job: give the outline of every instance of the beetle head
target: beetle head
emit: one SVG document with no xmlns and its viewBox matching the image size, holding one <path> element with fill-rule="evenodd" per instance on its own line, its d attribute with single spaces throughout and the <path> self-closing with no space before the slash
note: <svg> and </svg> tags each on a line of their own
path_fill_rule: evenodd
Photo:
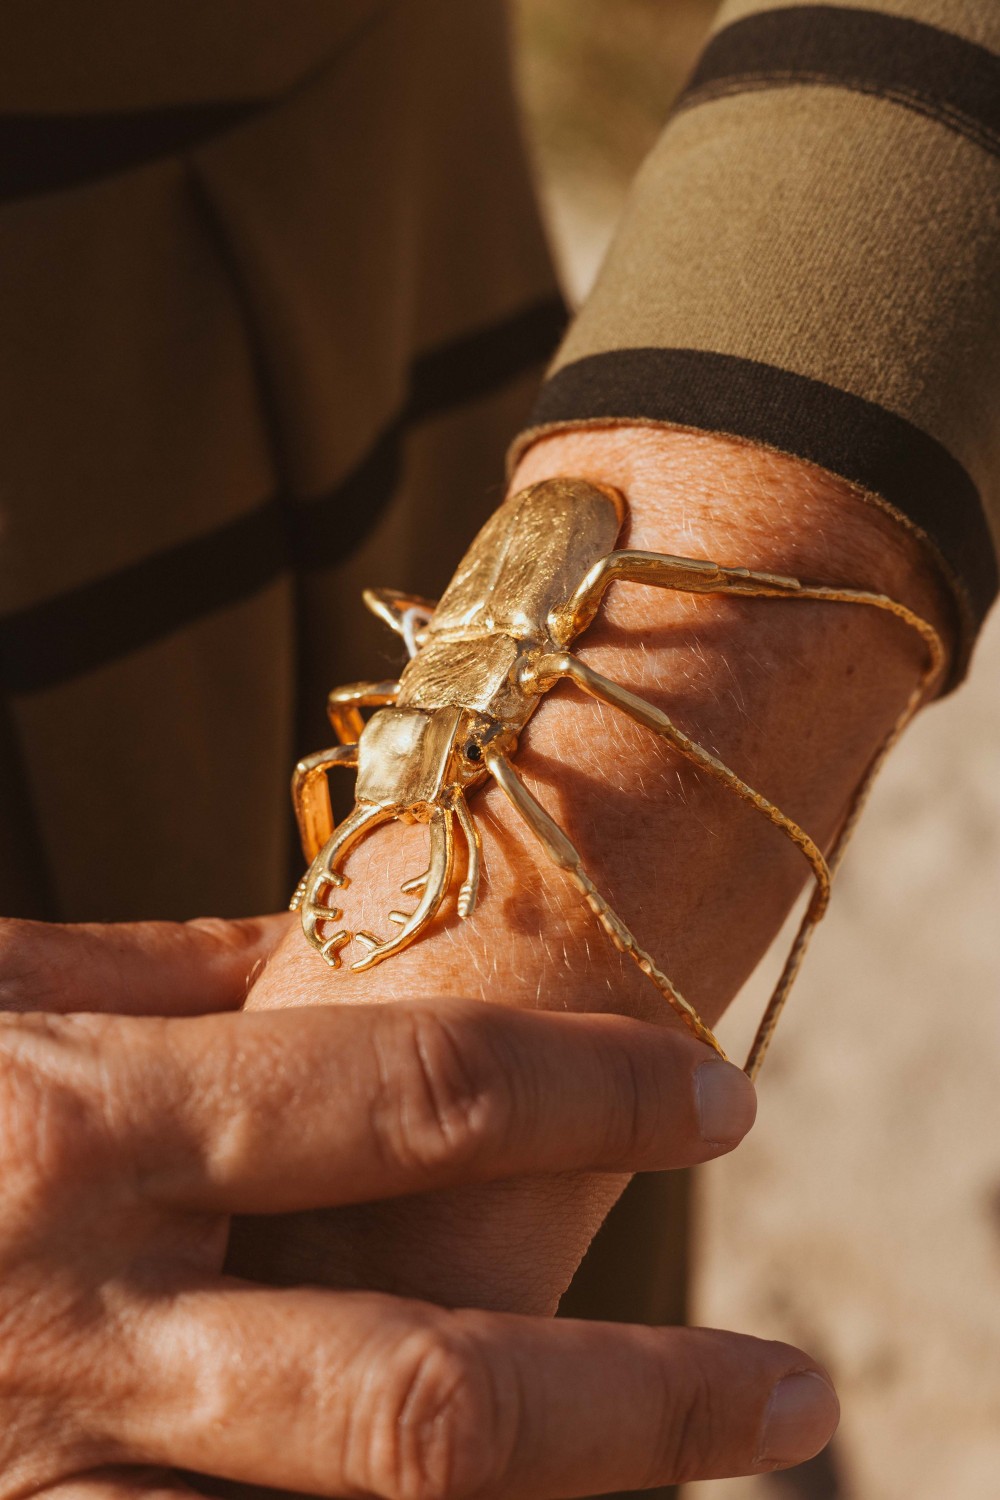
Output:
<svg viewBox="0 0 1000 1500">
<path fill-rule="evenodd" d="M 355 810 L 334 832 L 315 861 L 298 896 L 306 936 L 330 964 L 339 964 L 339 950 L 351 941 L 352 933 L 336 925 L 343 913 L 329 902 L 331 892 L 350 883 L 340 868 L 352 848 L 380 824 L 392 819 L 429 825 L 430 846 L 427 873 L 403 885 L 403 892 L 420 891 L 420 900 L 414 913 L 390 912 L 400 930 L 386 941 L 364 931 L 353 935 L 370 950 L 351 967 L 365 970 L 413 941 L 438 910 L 451 881 L 454 855 L 454 824 L 458 820 L 468 843 L 468 871 L 459 900 L 459 916 L 466 916 L 473 907 L 478 879 L 479 838 L 473 833 L 463 791 L 487 777 L 486 746 L 512 737 L 486 714 L 451 706 L 433 709 L 388 707 L 378 710 L 366 724 L 358 742 L 358 773 Z"/>
<path fill-rule="evenodd" d="M 486 777 L 484 746 L 497 737 L 500 727 L 486 715 L 452 706 L 434 709 L 388 707 L 378 710 L 367 723 L 359 740 L 356 796 L 359 803 L 368 803 L 408 820 L 428 822 L 433 808 L 448 805 L 451 789 L 473 786 Z"/>
</svg>

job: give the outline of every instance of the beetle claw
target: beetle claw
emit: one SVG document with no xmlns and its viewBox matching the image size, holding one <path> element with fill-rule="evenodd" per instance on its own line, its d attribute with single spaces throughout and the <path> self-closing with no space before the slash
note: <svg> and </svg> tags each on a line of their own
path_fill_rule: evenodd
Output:
<svg viewBox="0 0 1000 1500">
<path fill-rule="evenodd" d="M 369 951 L 351 966 L 356 970 L 365 970 L 407 946 L 423 930 L 439 909 L 450 882 L 453 859 L 452 813 L 450 809 L 440 806 L 435 808 L 430 821 L 430 861 L 427 873 L 406 885 L 419 883 L 422 888 L 421 898 L 415 911 L 411 913 L 394 912 L 391 919 L 400 927 L 398 933 L 384 941 L 372 939 L 370 934 L 358 934 L 359 939 L 366 938 Z"/>
<path fill-rule="evenodd" d="M 328 906 L 322 903 L 314 901 L 305 902 L 305 911 L 319 921 L 337 921 L 343 914 L 341 909 Z"/>
<path fill-rule="evenodd" d="M 320 919 L 334 920 L 341 915 L 340 911 L 326 906 L 315 900 L 315 895 L 331 888 L 343 889 L 350 884 L 349 877 L 338 872 L 325 870 L 318 876 L 313 876 L 312 867 L 301 878 L 289 903 L 289 911 L 297 911 L 305 907 L 305 911 Z M 313 899 L 306 901 L 306 893 L 311 888 L 314 893 Z"/>
<path fill-rule="evenodd" d="M 350 933 L 342 929 L 321 945 L 319 951 L 326 963 L 332 968 L 337 968 L 341 967 L 340 949 L 347 945 L 351 939 Z"/>
</svg>

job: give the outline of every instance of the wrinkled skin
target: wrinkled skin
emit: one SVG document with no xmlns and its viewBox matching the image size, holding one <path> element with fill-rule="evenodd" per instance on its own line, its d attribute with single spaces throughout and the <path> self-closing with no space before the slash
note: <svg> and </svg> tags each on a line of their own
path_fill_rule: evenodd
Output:
<svg viewBox="0 0 1000 1500">
<path fill-rule="evenodd" d="M 712 1060 L 716 1108 L 704 1113 L 704 1051 L 694 1042 L 624 1019 L 528 1016 L 471 1001 L 230 1015 L 281 923 L 65 929 L 11 921 L 0 926 L 0 1144 L 0 1495 L 5 1500 L 161 1500 L 230 1479 L 240 1494 L 264 1485 L 318 1495 L 398 1498 L 575 1494 L 593 1476 L 609 1487 L 674 1476 L 776 1467 L 818 1447 L 836 1420 L 836 1400 L 824 1376 L 798 1351 L 734 1335 L 619 1329 L 440 1309 L 371 1292 L 281 1291 L 220 1275 L 229 1213 L 275 1213 L 501 1179 L 525 1173 L 665 1167 L 715 1156 L 727 1146 L 705 1139 L 728 1120 L 729 1146 L 753 1119 L 753 1091 L 736 1070 Z"/>
</svg>

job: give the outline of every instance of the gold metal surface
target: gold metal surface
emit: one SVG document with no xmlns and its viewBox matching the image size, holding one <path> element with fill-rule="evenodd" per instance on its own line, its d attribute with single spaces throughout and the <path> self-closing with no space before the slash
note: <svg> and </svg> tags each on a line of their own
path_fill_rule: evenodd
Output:
<svg viewBox="0 0 1000 1500">
<path fill-rule="evenodd" d="M 399 689 L 398 682 L 391 681 L 380 683 L 365 683 L 351 684 L 335 689 L 329 693 L 327 703 L 328 717 L 342 745 L 356 745 L 364 726 L 364 720 L 360 712 L 361 707 L 378 707 L 394 703 Z"/>
<path fill-rule="evenodd" d="M 335 765 L 357 768 L 358 752 L 356 744 L 344 744 L 309 756 L 298 763 L 293 774 L 292 795 L 299 828 L 301 842 L 306 858 L 311 861 L 331 836 L 334 826 L 327 774 Z"/>
<path fill-rule="evenodd" d="M 828 905 L 831 881 L 883 759 L 944 667 L 944 646 L 932 626 L 897 601 L 873 593 L 802 584 L 797 579 L 662 554 L 614 549 L 627 509 L 617 491 L 579 479 L 558 479 L 534 485 L 507 500 L 476 537 L 439 604 L 386 589 L 365 591 L 365 604 L 406 642 L 411 657 L 398 682 L 353 684 L 329 694 L 329 714 L 341 745 L 306 758 L 296 768 L 291 787 L 308 869 L 292 900 L 307 939 L 331 966 L 339 966 L 341 950 L 355 938 L 366 951 L 351 967 L 365 970 L 414 942 L 437 914 L 453 881 L 456 824 L 466 852 L 466 873 L 456 901 L 461 919 L 475 910 L 482 846 L 466 796 L 491 776 L 555 865 L 574 883 L 608 938 L 649 977 L 694 1035 L 725 1056 L 715 1036 L 593 884 L 574 846 L 521 780 L 511 763 L 519 735 L 544 694 L 562 679 L 635 719 L 766 817 L 801 851 L 817 884 L 747 1060 L 747 1072 L 756 1076 L 814 929 Z M 648 702 L 589 668 L 565 649 L 593 621 L 605 592 L 614 581 L 692 592 L 860 604 L 889 612 L 920 635 L 927 649 L 927 664 L 901 716 L 866 772 L 827 857 L 797 824 Z M 415 911 L 388 913 L 398 930 L 391 938 L 347 931 L 331 898 L 349 883 L 341 867 L 358 841 L 390 818 L 429 825 L 429 870 L 400 888 L 419 897 Z M 355 809 L 334 829 L 326 775 L 338 765 L 358 767 Z M 360 710 L 376 710 L 366 723 Z"/>
</svg>

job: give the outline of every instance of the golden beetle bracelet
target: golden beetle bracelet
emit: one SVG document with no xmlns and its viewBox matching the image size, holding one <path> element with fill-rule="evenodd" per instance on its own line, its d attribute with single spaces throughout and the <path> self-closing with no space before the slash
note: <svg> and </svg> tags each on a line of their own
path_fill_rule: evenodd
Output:
<svg viewBox="0 0 1000 1500">
<path fill-rule="evenodd" d="M 292 793 L 306 860 L 311 862 L 292 899 L 307 939 L 331 966 L 340 965 L 339 951 L 355 938 L 368 950 L 351 967 L 366 970 L 414 942 L 436 915 L 453 881 L 456 822 L 466 845 L 465 875 L 457 899 L 458 916 L 468 918 L 476 904 L 482 843 L 466 797 L 492 776 L 555 864 L 566 872 L 612 942 L 648 976 L 695 1035 L 725 1056 L 715 1036 L 599 893 L 571 842 L 523 783 L 511 762 L 519 734 L 548 690 L 563 679 L 638 721 L 769 819 L 800 849 L 812 868 L 816 887 L 751 1049 L 745 1071 L 756 1077 L 812 933 L 828 905 L 831 881 L 874 779 L 889 750 L 944 666 L 944 647 L 933 626 L 887 595 L 801 583 L 793 578 L 651 552 L 614 550 L 626 513 L 624 497 L 609 487 L 569 478 L 543 481 L 507 499 L 476 537 L 438 604 L 386 589 L 365 591 L 364 601 L 406 644 L 411 658 L 398 681 L 354 684 L 331 691 L 327 708 L 340 745 L 305 758 L 294 770 Z M 675 725 L 665 713 L 584 664 L 566 648 L 593 621 L 607 587 L 617 581 L 684 591 L 860 604 L 890 612 L 920 635 L 927 649 L 927 664 L 899 719 L 874 757 L 848 807 L 828 856 L 795 822 Z M 429 825 L 430 855 L 427 872 L 400 889 L 419 898 L 414 912 L 388 914 L 399 930 L 387 939 L 338 927 L 342 912 L 327 899 L 349 882 L 340 870 L 351 848 L 375 826 L 392 818 Z M 357 768 L 354 810 L 335 828 L 326 773 L 335 765 Z M 360 709 L 377 709 L 366 723 Z"/>
</svg>

